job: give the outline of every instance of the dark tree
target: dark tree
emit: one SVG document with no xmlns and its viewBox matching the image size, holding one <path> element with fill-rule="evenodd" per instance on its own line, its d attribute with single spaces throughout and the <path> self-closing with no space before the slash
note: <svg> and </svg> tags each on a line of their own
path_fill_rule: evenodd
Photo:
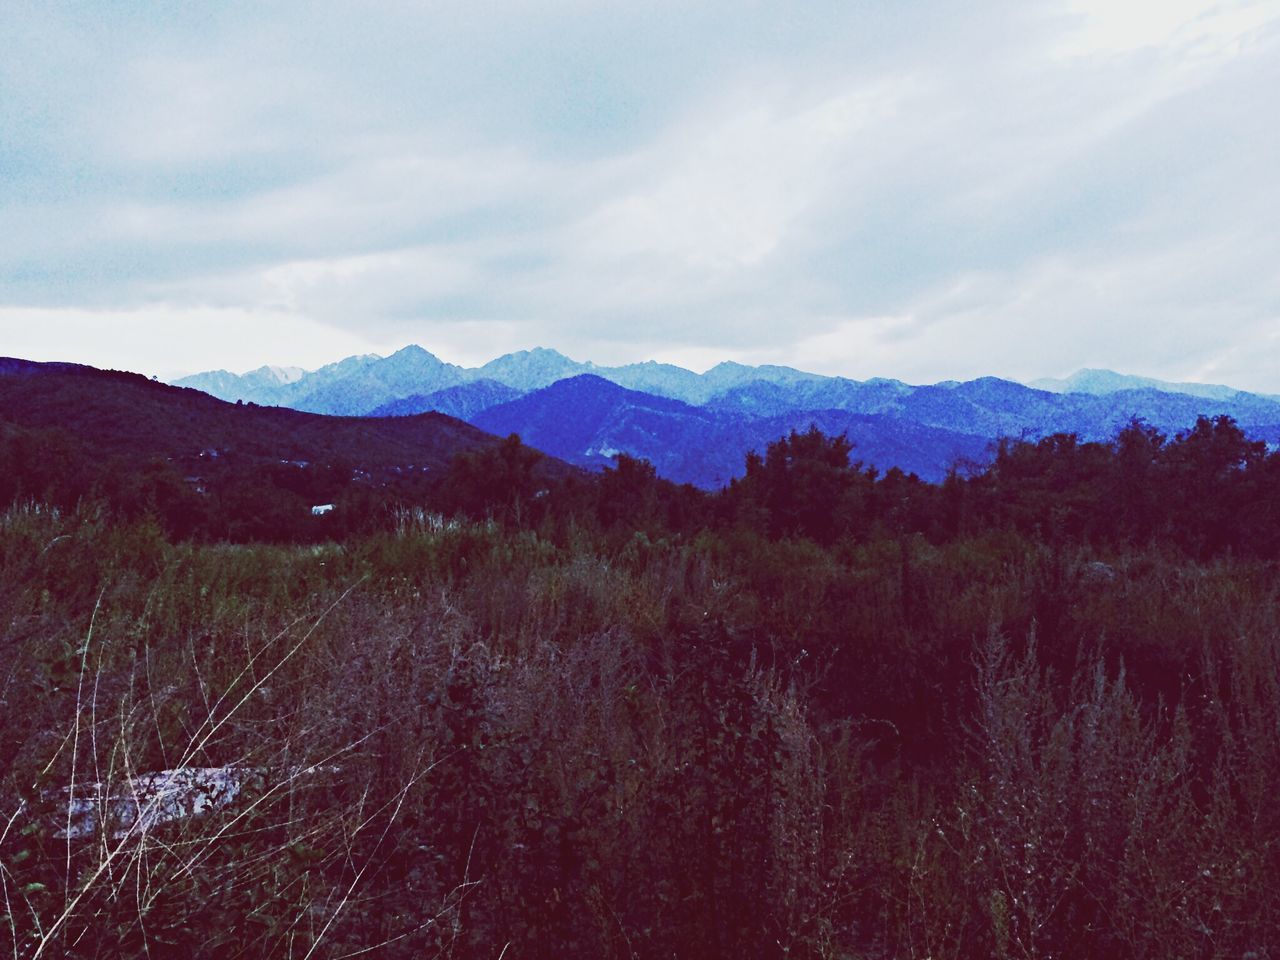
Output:
<svg viewBox="0 0 1280 960">
<path fill-rule="evenodd" d="M 860 507 L 863 487 L 870 485 L 870 478 L 848 460 L 854 444 L 844 434 L 829 438 L 814 425 L 804 433 L 794 431 L 769 445 L 763 458 L 754 452 L 747 455 L 745 478 L 740 486 L 748 505 L 762 510 L 770 535 L 774 537 L 803 536 L 828 545 L 852 528 Z"/>
<path fill-rule="evenodd" d="M 512 434 L 496 445 L 461 454 L 453 461 L 446 480 L 447 498 L 455 507 L 475 517 L 489 516 L 520 527 L 527 521 L 529 508 L 537 492 L 536 465 L 543 455 L 538 451 L 524 445 L 518 434 Z"/>
</svg>

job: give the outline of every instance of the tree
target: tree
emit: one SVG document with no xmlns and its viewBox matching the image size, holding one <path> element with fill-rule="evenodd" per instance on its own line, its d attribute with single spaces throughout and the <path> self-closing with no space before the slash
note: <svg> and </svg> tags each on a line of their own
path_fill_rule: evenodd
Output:
<svg viewBox="0 0 1280 960">
<path fill-rule="evenodd" d="M 851 528 L 859 507 L 858 496 L 861 487 L 870 484 L 870 479 L 861 472 L 860 465 L 851 465 L 848 459 L 854 445 L 845 434 L 829 438 L 812 424 L 804 434 L 792 430 L 788 436 L 770 443 L 763 458 L 753 451 L 747 455 L 745 478 L 741 486 L 747 500 L 764 511 L 770 534 L 775 537 L 804 536 L 824 544 L 830 544 Z"/>
<path fill-rule="evenodd" d="M 536 492 L 535 468 L 543 454 L 523 444 L 518 434 L 512 433 L 498 444 L 459 454 L 452 462 L 446 482 L 448 498 L 455 507 L 475 517 L 487 516 L 519 526 L 525 521 L 528 508 Z"/>
<path fill-rule="evenodd" d="M 635 529 L 645 529 L 653 525 L 658 507 L 659 493 L 655 467 L 648 460 L 619 453 L 615 459 L 615 467 L 605 469 L 599 480 L 597 514 L 602 525 L 607 528 L 619 524 L 626 524 Z"/>
<path fill-rule="evenodd" d="M 1110 489 L 1104 505 L 1112 531 L 1129 542 L 1140 545 L 1147 543 L 1156 532 L 1161 509 L 1162 485 L 1164 481 L 1161 458 L 1167 438 L 1155 428 L 1136 417 L 1118 433 L 1114 441 Z"/>
<path fill-rule="evenodd" d="M 1198 554 L 1207 555 L 1240 541 L 1239 526 L 1251 493 L 1251 478 L 1266 460 L 1266 444 L 1261 441 L 1251 441 L 1230 416 L 1221 415 L 1211 419 L 1201 415 L 1194 427 L 1181 433 L 1164 450 L 1170 484 L 1167 503 L 1174 505 L 1177 528 L 1185 546 Z"/>
</svg>

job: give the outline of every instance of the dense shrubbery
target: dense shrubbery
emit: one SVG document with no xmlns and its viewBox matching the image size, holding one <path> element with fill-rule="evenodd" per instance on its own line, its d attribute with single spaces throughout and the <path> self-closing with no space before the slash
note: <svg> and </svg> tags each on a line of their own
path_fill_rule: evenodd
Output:
<svg viewBox="0 0 1280 960">
<path fill-rule="evenodd" d="M 0 519 L 0 875 L 6 948 L 18 957 L 208 956 L 559 957 L 1268 957 L 1280 948 L 1280 595 L 1273 530 L 1259 528 L 1280 499 L 1280 465 L 1226 421 L 1208 422 L 1171 441 L 1135 424 L 1106 446 L 1061 437 L 1000 447 L 990 470 L 935 486 L 850 465 L 844 440 L 796 433 L 749 462 L 746 478 L 716 497 L 662 483 L 645 463 L 624 458 L 602 478 L 535 484 L 530 454 L 513 442 L 467 458 L 428 497 L 458 520 L 359 485 L 338 491 L 360 505 L 346 528 L 239 529 L 228 543 L 206 519 L 183 529 L 180 495 L 214 518 L 228 501 L 167 484 L 159 467 L 73 495 L 9 439 L 5 495 L 19 499 Z M 235 768 L 239 793 L 198 815 L 151 826 L 118 822 L 118 801 L 143 771 Z M 97 830 L 69 835 L 68 804 L 98 790 Z"/>
</svg>

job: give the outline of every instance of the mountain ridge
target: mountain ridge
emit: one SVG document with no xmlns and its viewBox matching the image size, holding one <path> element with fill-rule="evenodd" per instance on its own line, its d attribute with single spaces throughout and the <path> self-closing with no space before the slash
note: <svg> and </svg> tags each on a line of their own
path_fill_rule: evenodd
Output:
<svg viewBox="0 0 1280 960">
<path fill-rule="evenodd" d="M 410 346 L 384 358 L 373 355 L 350 357 L 284 384 L 275 375 L 230 379 L 223 373 L 203 385 L 220 391 L 240 390 L 300 409 L 347 414 L 404 415 L 434 408 L 496 433 L 519 433 L 530 444 L 578 465 L 598 469 L 619 451 L 651 460 L 661 475 L 710 487 L 739 476 L 747 449 L 761 449 L 780 432 L 817 423 L 825 429 L 851 429 L 867 459 L 883 470 L 895 465 L 938 480 L 955 458 L 980 460 L 983 450 L 999 437 L 1034 438 L 1056 433 L 1074 433 L 1083 440 L 1105 440 L 1136 418 L 1170 435 L 1192 427 L 1199 416 L 1230 416 L 1261 440 L 1280 442 L 1280 402 L 1274 397 L 1213 385 L 1199 385 L 1193 394 L 1177 388 L 1187 386 L 1100 370 L 1082 370 L 1071 378 L 1027 384 L 992 376 L 916 385 L 882 377 L 862 381 L 775 365 L 751 366 L 726 359 L 702 373 L 655 361 L 611 367 L 578 361 L 545 347 L 506 354 L 474 369 L 446 363 L 419 346 Z M 555 390 L 557 385 L 585 377 L 578 385 Z"/>
<path fill-rule="evenodd" d="M 225 400 L 288 406 L 313 412 L 361 415 L 405 396 L 426 394 L 486 378 L 525 392 L 550 385 L 559 380 L 583 374 L 596 375 L 628 388 L 700 405 L 728 387 L 758 380 L 783 384 L 831 379 L 778 365 L 749 366 L 726 361 L 700 374 L 682 367 L 652 360 L 613 367 L 576 361 L 555 350 L 542 347 L 505 354 L 478 367 L 468 368 L 445 362 L 418 345 L 409 345 L 384 358 L 374 354 L 356 355 L 305 373 L 286 383 L 261 375 L 262 370 L 292 370 L 297 368 L 267 367 L 239 375 L 222 370 L 197 373 L 172 380 L 173 385 L 199 389 Z M 425 379 L 411 384 L 404 382 L 416 372 L 429 371 Z M 346 389 L 335 386 L 346 380 Z M 396 388 L 408 391 L 393 395 Z"/>
<path fill-rule="evenodd" d="M 1262 397 L 1274 401 L 1280 401 L 1280 394 L 1262 394 L 1225 385 L 1185 381 L 1168 381 L 1155 378 L 1121 373 L 1103 368 L 1083 368 L 1064 378 L 1041 378 L 1027 382 L 1030 387 L 1056 393 L 1086 393 L 1096 395 L 1103 395 L 1137 389 L 1152 389 L 1164 392 L 1185 394 L 1209 399 L 1230 400 L 1241 394 Z"/>
<path fill-rule="evenodd" d="M 470 368 L 445 362 L 415 343 L 384 357 L 374 354 L 354 355 L 308 372 L 299 367 L 266 365 L 239 375 L 222 369 L 197 373 L 173 380 L 174 385 L 193 387 L 223 399 L 290 405 L 316 412 L 338 412 L 312 408 L 335 402 L 352 406 L 366 405 L 364 410 L 342 409 L 348 415 L 364 415 L 382 404 L 480 380 L 492 380 L 525 393 L 577 375 L 592 374 L 632 389 L 699 405 L 714 402 L 724 394 L 759 382 L 815 392 L 889 386 L 898 390 L 932 386 L 942 388 L 989 380 L 1018 384 L 1032 390 L 1060 395 L 1079 394 L 1105 396 L 1137 390 L 1151 390 L 1223 402 L 1246 398 L 1280 405 L 1280 394 L 1264 394 L 1219 384 L 1167 381 L 1097 368 L 1084 368 L 1065 378 L 1041 378 L 1024 383 L 996 377 L 912 385 L 899 380 L 877 377 L 862 381 L 839 376 L 818 374 L 776 364 L 751 366 L 727 359 L 700 373 L 672 364 L 652 360 L 617 366 L 575 360 L 547 346 L 515 351 Z M 371 392 L 400 390 L 417 375 L 408 393 L 380 398 L 361 397 L 353 387 L 335 394 L 324 389 L 341 380 L 355 378 Z"/>
</svg>

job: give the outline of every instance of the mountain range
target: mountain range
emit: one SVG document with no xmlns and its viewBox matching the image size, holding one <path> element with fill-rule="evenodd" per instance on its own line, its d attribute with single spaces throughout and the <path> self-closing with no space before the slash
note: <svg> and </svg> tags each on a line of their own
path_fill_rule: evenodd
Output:
<svg viewBox="0 0 1280 960">
<path fill-rule="evenodd" d="M 456 417 L 492 434 L 518 433 L 528 443 L 570 463 L 598 470 L 620 452 L 649 459 L 664 477 L 713 489 L 742 474 L 747 450 L 761 450 L 780 435 L 815 424 L 828 433 L 847 432 L 855 444 L 854 457 L 883 470 L 895 466 L 936 481 L 957 464 L 984 461 L 993 440 L 1006 436 L 1032 438 L 1067 431 L 1087 440 L 1106 440 L 1136 417 L 1170 435 L 1192 426 L 1198 416 L 1230 415 L 1257 438 L 1280 442 L 1280 396 L 1250 393 L 1225 386 L 1168 382 L 1090 368 L 1063 379 L 1024 384 L 994 377 L 916 385 L 882 377 L 861 381 L 770 365 L 754 366 L 725 361 L 702 373 L 654 361 L 612 367 L 577 361 L 547 347 L 511 353 L 472 369 L 444 362 L 420 346 L 409 346 L 389 356 L 357 355 L 308 373 L 295 367 L 265 367 L 240 375 L 215 370 L 174 381 L 224 399 L 340 416 L 405 417 L 433 411 Z"/>
<path fill-rule="evenodd" d="M 243 401 L 335 415 L 362 415 L 411 396 L 424 396 L 453 387 L 489 380 L 524 394 L 579 375 L 592 374 L 629 389 L 701 405 L 734 388 L 761 382 L 787 386 L 837 379 L 778 366 L 753 367 L 726 361 L 701 374 L 673 365 L 653 361 L 613 367 L 575 361 L 554 350 L 541 347 L 505 355 L 474 369 L 443 362 L 420 346 L 410 345 L 387 357 L 356 355 L 307 373 L 292 367 L 263 367 L 240 376 L 224 370 L 199 373 L 173 381 L 176 386 L 194 388 L 228 401 Z"/>
</svg>

